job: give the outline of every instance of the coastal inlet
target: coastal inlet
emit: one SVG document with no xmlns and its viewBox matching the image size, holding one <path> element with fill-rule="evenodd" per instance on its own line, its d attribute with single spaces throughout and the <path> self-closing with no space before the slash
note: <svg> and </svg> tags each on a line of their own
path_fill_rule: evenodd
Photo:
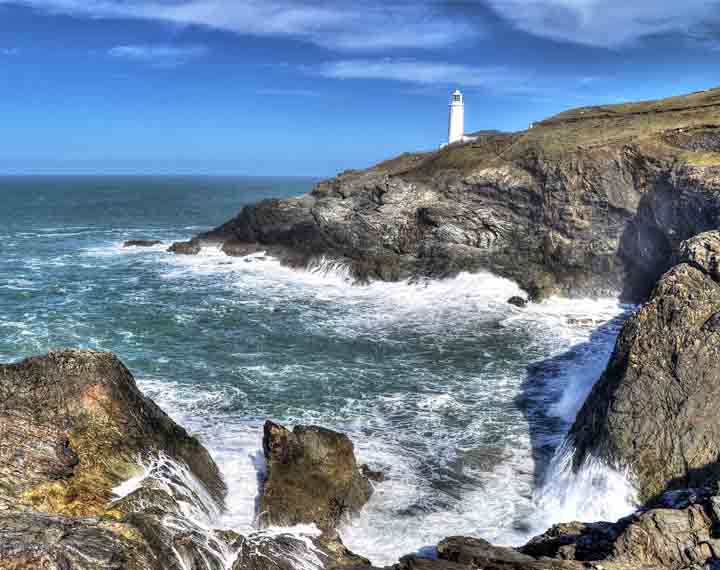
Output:
<svg viewBox="0 0 720 570">
<path fill-rule="evenodd" d="M 295 271 L 260 253 L 234 259 L 210 247 L 194 257 L 167 254 L 167 245 L 218 225 L 244 204 L 263 198 L 297 196 L 310 190 L 314 181 L 281 179 L 37 179 L 0 179 L 4 207 L 0 213 L 3 255 L 0 261 L 0 361 L 9 362 L 57 347 L 93 348 L 119 354 L 142 390 L 206 445 L 228 485 L 227 510 L 215 524 L 243 533 L 254 526 L 262 459 L 262 425 L 267 418 L 286 425 L 317 424 L 349 434 L 360 461 L 387 474 L 360 515 L 340 531 L 347 546 L 378 564 L 393 563 L 401 556 L 435 544 L 451 534 L 481 536 L 496 543 L 519 544 L 560 520 L 614 520 L 631 511 L 631 491 L 620 475 L 609 472 L 593 473 L 585 479 L 563 475 L 561 460 L 551 461 L 582 401 L 604 367 L 628 308 L 609 298 L 589 301 L 552 299 L 520 309 L 505 302 L 522 291 L 514 284 L 486 273 L 462 274 L 449 280 L 352 285 L 338 268 Z M 148 247 L 121 247 L 131 238 L 163 241 Z"/>
</svg>

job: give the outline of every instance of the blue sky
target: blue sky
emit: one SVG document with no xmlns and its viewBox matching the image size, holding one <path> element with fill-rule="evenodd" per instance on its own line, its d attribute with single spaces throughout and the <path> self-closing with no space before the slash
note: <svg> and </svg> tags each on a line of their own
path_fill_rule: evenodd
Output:
<svg viewBox="0 0 720 570">
<path fill-rule="evenodd" d="M 446 138 L 448 94 L 457 87 L 465 91 L 467 129 L 523 129 L 527 124 L 570 107 L 669 96 L 720 85 L 720 6 L 716 1 L 580 0 L 131 0 L 0 0 L 0 173 L 177 173 L 327 176 L 347 168 L 362 167 L 406 151 L 432 149 Z"/>
</svg>

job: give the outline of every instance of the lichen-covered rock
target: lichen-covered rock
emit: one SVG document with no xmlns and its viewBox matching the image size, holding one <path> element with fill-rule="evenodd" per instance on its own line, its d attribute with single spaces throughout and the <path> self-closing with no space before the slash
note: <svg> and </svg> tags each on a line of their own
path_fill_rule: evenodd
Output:
<svg viewBox="0 0 720 570">
<path fill-rule="evenodd" d="M 621 290 L 627 299 L 644 300 L 655 282 L 669 267 L 681 241 L 720 225 L 720 148 L 715 143 L 718 136 L 718 89 L 665 100 L 568 111 L 521 133 L 481 133 L 473 143 L 452 145 L 434 152 L 404 155 L 363 171 L 348 171 L 317 185 L 307 197 L 266 201 L 245 207 L 238 216 L 195 240 L 225 243 L 228 253 L 261 247 L 290 266 L 308 266 L 321 257 L 345 262 L 358 281 L 452 276 L 462 271 L 488 270 L 518 282 L 534 300 L 552 294 L 581 295 L 613 294 Z"/>
<path fill-rule="evenodd" d="M 624 326 L 606 371 L 597 383 L 578 415 L 570 435 L 576 446 L 575 464 L 579 465 L 589 456 L 597 456 L 619 467 L 629 467 L 637 482 L 642 498 L 649 499 L 667 490 L 715 484 L 720 478 L 720 415 L 716 412 L 720 406 L 720 336 L 716 325 L 720 306 L 720 285 L 715 280 L 717 273 L 716 259 L 720 251 L 720 231 L 699 236 L 680 246 L 681 262 L 661 278 L 647 303 Z"/>
<path fill-rule="evenodd" d="M 90 351 L 69 350 L 52 352 L 46 356 L 29 358 L 19 363 L 0 366 L 0 510 L 24 508 L 36 511 L 67 516 L 90 516 L 102 514 L 112 498 L 112 488 L 140 472 L 140 461 L 160 452 L 186 465 L 217 501 L 222 502 L 226 490 L 217 467 L 203 446 L 173 421 L 153 402 L 142 395 L 126 367 L 112 354 Z"/>
<path fill-rule="evenodd" d="M 352 443 L 347 436 L 324 428 L 313 426 L 296 426 L 292 431 L 269 421 L 264 426 L 263 446 L 267 467 L 260 504 L 261 520 L 264 524 L 285 526 L 312 522 L 322 529 L 333 529 L 347 515 L 357 511 L 369 500 L 373 487 L 358 468 Z"/>
</svg>

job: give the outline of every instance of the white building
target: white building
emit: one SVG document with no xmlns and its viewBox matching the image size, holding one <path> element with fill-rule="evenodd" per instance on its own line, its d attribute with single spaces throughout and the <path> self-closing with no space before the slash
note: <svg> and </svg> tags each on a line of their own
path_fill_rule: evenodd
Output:
<svg viewBox="0 0 720 570">
<path fill-rule="evenodd" d="M 462 93 L 457 89 L 452 95 L 450 106 L 449 119 L 449 125 L 448 144 L 450 144 L 461 141 L 464 136 L 464 102 Z"/>
<path fill-rule="evenodd" d="M 459 90 L 455 90 L 452 95 L 451 99 L 449 115 L 448 142 L 441 146 L 461 142 L 472 142 L 477 138 L 465 136 L 464 131 L 464 100 L 463 95 Z"/>
</svg>

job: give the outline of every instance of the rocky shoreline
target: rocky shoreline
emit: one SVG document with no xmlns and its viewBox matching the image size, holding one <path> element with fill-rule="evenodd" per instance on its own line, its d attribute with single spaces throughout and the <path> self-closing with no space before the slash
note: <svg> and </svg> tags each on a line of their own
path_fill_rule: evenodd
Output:
<svg viewBox="0 0 720 570">
<path fill-rule="evenodd" d="M 293 267 L 310 267 L 321 262 L 346 266 L 357 281 L 443 278 L 464 271 L 486 270 L 515 281 L 536 300 L 554 294 L 577 296 L 621 295 L 631 301 L 644 301 L 659 277 L 669 268 L 681 242 L 720 225 L 720 88 L 666 100 L 572 110 L 542 122 L 525 132 L 481 134 L 473 143 L 451 145 L 435 152 L 403 155 L 363 171 L 348 171 L 317 185 L 309 195 L 285 200 L 266 200 L 246 207 L 232 220 L 187 242 L 175 243 L 169 250 L 180 254 L 197 254 L 205 244 L 219 247 L 230 256 L 244 256 L 262 250 Z"/>
<path fill-rule="evenodd" d="M 477 537 L 450 537 L 438 544 L 434 559 L 410 553 L 391 568 L 397 570 L 720 569 L 720 424 L 715 413 L 720 396 L 720 181 L 720 89 L 667 100 L 571 111 L 542 122 L 525 133 L 481 135 L 477 141 L 426 154 L 406 155 L 364 171 L 347 172 L 316 187 L 311 194 L 297 199 L 265 201 L 245 208 L 237 217 L 212 231 L 169 247 L 176 254 L 197 254 L 205 244 L 220 245 L 226 254 L 244 256 L 264 250 L 292 267 L 308 267 L 321 261 L 347 266 L 358 281 L 440 277 L 484 269 L 517 281 L 535 301 L 552 294 L 579 295 L 621 293 L 627 299 L 647 301 L 623 328 L 607 368 L 583 406 L 569 434 L 575 470 L 593 459 L 630 471 L 644 503 L 635 514 L 615 522 L 558 524 L 520 548 L 494 546 Z M 371 561 L 349 551 L 339 539 L 338 525 L 364 507 L 381 475 L 358 464 L 349 438 L 321 427 L 265 425 L 263 449 L 268 471 L 258 493 L 258 531 L 245 536 L 219 529 L 227 486 L 207 449 L 139 391 L 130 372 L 113 354 L 67 349 L 0 367 L 0 570 L 176 570 L 314 570 L 347 567 L 371 570 Z M 314 524 L 318 531 L 309 537 L 267 531 L 267 524 Z M 142 239 L 127 247 L 158 245 Z"/>
</svg>

